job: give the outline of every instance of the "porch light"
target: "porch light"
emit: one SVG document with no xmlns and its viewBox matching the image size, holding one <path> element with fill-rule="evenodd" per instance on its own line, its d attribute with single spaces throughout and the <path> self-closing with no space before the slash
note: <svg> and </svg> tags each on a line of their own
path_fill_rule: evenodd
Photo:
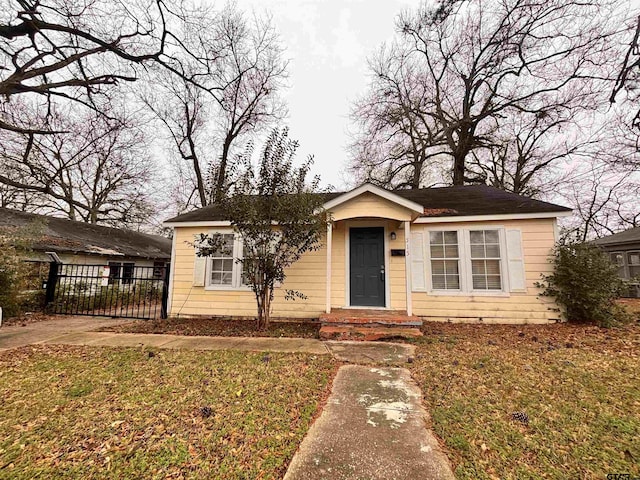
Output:
<svg viewBox="0 0 640 480">
<path fill-rule="evenodd" d="M 397 237 L 395 231 L 392 231 L 390 234 L 390 238 L 393 242 L 394 239 L 395 241 Z"/>
</svg>

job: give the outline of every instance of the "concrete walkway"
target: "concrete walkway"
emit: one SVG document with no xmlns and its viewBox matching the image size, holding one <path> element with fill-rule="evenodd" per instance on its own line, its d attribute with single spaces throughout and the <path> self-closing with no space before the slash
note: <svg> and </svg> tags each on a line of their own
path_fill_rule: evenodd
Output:
<svg viewBox="0 0 640 480">
<path fill-rule="evenodd" d="M 312 426 L 293 459 L 285 476 L 285 480 L 391 480 L 416 480 L 420 479 L 453 480 L 454 476 L 448 462 L 437 441 L 425 425 L 427 414 L 421 405 L 421 392 L 411 379 L 409 371 L 401 368 L 380 368 L 350 365 L 340 368 L 334 381 L 331 395 L 320 417 Z"/>
<path fill-rule="evenodd" d="M 85 332 L 98 329 L 103 327 L 116 325 L 130 322 L 130 319 L 116 319 L 105 317 L 75 316 L 60 316 L 50 320 L 31 323 L 24 326 L 18 325 L 3 325 L 0 329 L 0 351 L 42 342 L 55 337 L 58 337 L 64 334 L 76 332 Z"/>
<path fill-rule="evenodd" d="M 129 347 L 137 347 L 146 346 L 155 348 L 199 350 L 231 350 L 285 352 L 300 352 L 314 354 L 326 354 L 330 353 L 322 342 L 314 339 L 294 338 L 240 337 L 183 336 L 172 335 L 99 332 L 77 332 L 53 337 L 37 343 L 51 344 Z"/>
<path fill-rule="evenodd" d="M 408 370 L 388 366 L 406 364 L 415 354 L 415 346 L 397 343 L 322 341 L 314 339 L 241 337 L 214 337 L 149 334 L 133 334 L 90 331 L 109 325 L 115 325 L 129 320 L 89 317 L 69 317 L 22 326 L 0 327 L 0 351 L 30 344 L 49 344 L 142 347 L 203 350 L 228 350 L 287 352 L 301 352 L 313 354 L 332 354 L 338 361 L 355 364 L 340 367 L 333 383 L 332 392 L 321 415 L 312 426 L 295 455 L 285 476 L 286 480 L 328 479 L 343 480 L 414 480 L 421 479 L 450 480 L 454 478 L 447 459 L 431 432 L 426 427 L 427 414 L 421 405 L 421 392 L 412 380 Z"/>
</svg>

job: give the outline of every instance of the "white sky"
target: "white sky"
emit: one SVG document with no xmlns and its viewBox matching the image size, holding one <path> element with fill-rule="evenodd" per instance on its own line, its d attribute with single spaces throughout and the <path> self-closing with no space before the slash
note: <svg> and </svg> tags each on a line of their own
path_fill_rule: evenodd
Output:
<svg viewBox="0 0 640 480">
<path fill-rule="evenodd" d="M 253 9 L 257 13 L 270 12 L 286 49 L 286 57 L 291 59 L 289 70 L 289 89 L 283 94 L 289 105 L 289 117 L 286 122 L 290 127 L 290 138 L 300 141 L 298 156 L 300 160 L 312 153 L 315 158 L 314 173 L 320 174 L 323 185 L 331 184 L 339 190 L 350 186 L 345 171 L 347 152 L 349 121 L 348 117 L 352 102 L 365 91 L 368 83 L 366 60 L 384 41 L 393 38 L 395 18 L 404 8 L 419 6 L 419 0 L 299 0 L 237 0 L 238 7 L 247 12 Z"/>
</svg>

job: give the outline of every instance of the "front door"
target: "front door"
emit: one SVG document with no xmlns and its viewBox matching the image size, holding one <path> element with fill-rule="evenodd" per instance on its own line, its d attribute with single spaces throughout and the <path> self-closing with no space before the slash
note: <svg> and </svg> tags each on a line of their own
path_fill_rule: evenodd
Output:
<svg viewBox="0 0 640 480">
<path fill-rule="evenodd" d="M 350 306 L 372 306 L 385 307 L 385 269 L 384 246 L 384 227 L 373 227 L 369 228 L 350 228 Z"/>
</svg>

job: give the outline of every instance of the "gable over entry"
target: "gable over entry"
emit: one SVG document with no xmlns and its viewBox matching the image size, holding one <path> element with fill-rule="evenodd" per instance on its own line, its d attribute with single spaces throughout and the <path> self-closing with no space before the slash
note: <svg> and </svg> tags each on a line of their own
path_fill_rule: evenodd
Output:
<svg viewBox="0 0 640 480">
<path fill-rule="evenodd" d="M 399 302 L 411 313 L 411 297 L 410 280 L 406 273 L 410 271 L 409 256 L 410 223 L 424 212 L 424 208 L 419 204 L 371 184 L 366 184 L 326 202 L 324 206 L 330 218 L 327 231 L 327 242 L 326 313 L 330 313 L 334 299 L 334 289 L 339 292 L 337 301 L 346 307 L 367 307 L 390 308 Z M 390 248 L 391 242 L 398 256 L 391 259 Z M 396 276 L 401 273 L 405 281 L 392 280 L 392 274 Z M 345 271 L 342 276 L 337 271 Z"/>
<path fill-rule="evenodd" d="M 412 221 L 423 213 L 424 209 L 421 205 L 386 190 L 367 183 L 328 202 L 324 206 L 327 211 L 331 213 L 331 220 L 336 221 L 352 218 L 385 218 L 403 221 Z"/>
</svg>

